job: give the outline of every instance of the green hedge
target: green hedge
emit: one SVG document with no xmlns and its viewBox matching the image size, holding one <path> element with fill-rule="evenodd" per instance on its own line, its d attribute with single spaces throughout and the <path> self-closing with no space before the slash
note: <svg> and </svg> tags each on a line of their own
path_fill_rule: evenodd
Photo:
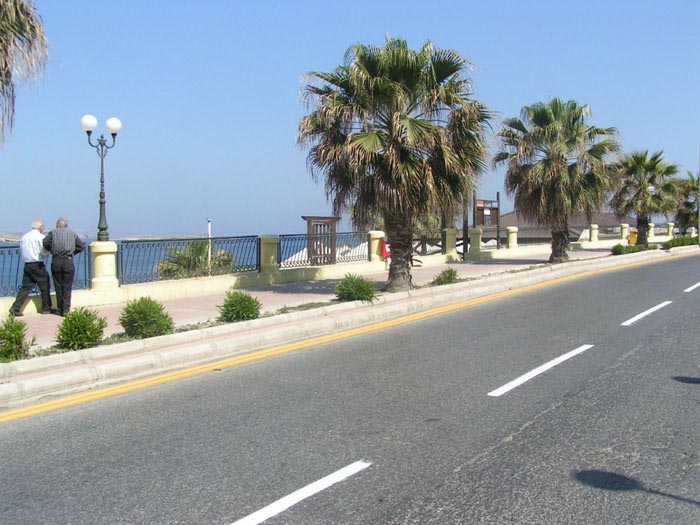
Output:
<svg viewBox="0 0 700 525">
<path fill-rule="evenodd" d="M 613 247 L 611 251 L 612 255 L 619 255 L 644 251 L 649 250 L 653 250 L 658 249 L 658 245 L 652 244 L 647 247 L 643 245 L 626 245 L 618 244 Z"/>
<path fill-rule="evenodd" d="M 698 240 L 700 237 L 677 237 L 673 239 L 664 243 L 663 244 L 663 249 L 667 250 L 674 247 L 682 246 L 686 246 L 699 245 Z"/>
</svg>

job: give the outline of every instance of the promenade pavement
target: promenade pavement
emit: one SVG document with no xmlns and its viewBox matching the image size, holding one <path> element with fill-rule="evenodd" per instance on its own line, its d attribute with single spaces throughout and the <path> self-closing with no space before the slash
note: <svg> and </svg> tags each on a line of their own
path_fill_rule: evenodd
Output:
<svg viewBox="0 0 700 525">
<path fill-rule="evenodd" d="M 609 247 L 571 251 L 569 263 L 548 265 L 549 247 L 509 252 L 506 258 L 460 263 L 448 263 L 412 267 L 413 282 L 419 288 L 410 292 L 382 293 L 372 304 L 363 302 L 337 303 L 334 293 L 337 279 L 273 285 L 246 290 L 261 301 L 264 313 L 278 314 L 280 309 L 312 303 L 326 303 L 321 307 L 278 315 L 267 315 L 256 320 L 211 326 L 218 316 L 227 290 L 215 295 L 161 301 L 177 326 L 187 326 L 191 329 L 170 335 L 27 359 L 0 364 L 0 408 L 7 408 L 70 393 L 102 387 L 202 364 L 206 372 L 208 363 L 248 356 L 253 352 L 401 317 L 407 315 L 565 276 L 640 260 L 668 257 L 670 253 L 659 250 L 612 257 Z M 37 348 L 51 345 L 61 318 L 53 315 L 27 314 L 21 319 L 27 324 L 29 337 L 36 337 Z M 106 335 L 123 331 L 117 321 L 124 305 L 109 305 L 95 308 L 107 321 Z M 448 267 L 456 270 L 463 282 L 448 286 L 422 287 Z M 387 271 L 363 274 L 381 289 L 387 281 Z M 11 417 L 11 411 L 0 412 L 0 421 Z M 700 256 L 697 246 L 673 250 L 690 250 Z"/>
</svg>

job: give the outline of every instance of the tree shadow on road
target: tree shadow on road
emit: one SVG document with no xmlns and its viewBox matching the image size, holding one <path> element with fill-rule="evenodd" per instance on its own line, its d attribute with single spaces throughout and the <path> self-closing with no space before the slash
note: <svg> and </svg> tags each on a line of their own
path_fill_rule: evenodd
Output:
<svg viewBox="0 0 700 525">
<path fill-rule="evenodd" d="M 687 384 L 700 384 L 700 378 L 696 377 L 680 376 L 674 376 L 673 379 L 675 381 Z"/>
<path fill-rule="evenodd" d="M 581 483 L 596 488 L 614 491 L 640 491 L 666 497 L 689 504 L 700 505 L 700 501 L 663 492 L 652 488 L 646 487 L 640 482 L 634 479 L 624 475 L 602 470 L 586 470 L 572 473 L 572 477 Z"/>
</svg>

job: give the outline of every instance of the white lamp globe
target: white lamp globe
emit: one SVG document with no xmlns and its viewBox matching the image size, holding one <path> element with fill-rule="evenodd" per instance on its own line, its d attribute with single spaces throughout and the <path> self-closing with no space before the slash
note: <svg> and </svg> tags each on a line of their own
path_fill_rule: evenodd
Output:
<svg viewBox="0 0 700 525">
<path fill-rule="evenodd" d="M 107 130 L 110 134 L 116 134 L 120 131 L 122 127 L 122 123 L 119 119 L 115 117 L 111 117 L 105 122 L 105 126 Z"/>
<path fill-rule="evenodd" d="M 96 117 L 89 115 L 84 115 L 81 119 L 81 124 L 83 131 L 90 132 L 95 130 L 98 124 Z"/>
</svg>

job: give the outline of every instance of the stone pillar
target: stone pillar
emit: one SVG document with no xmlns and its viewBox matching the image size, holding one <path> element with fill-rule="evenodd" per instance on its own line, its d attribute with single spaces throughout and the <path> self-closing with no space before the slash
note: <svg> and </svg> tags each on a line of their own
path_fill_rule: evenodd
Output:
<svg viewBox="0 0 700 525">
<path fill-rule="evenodd" d="M 514 249 L 518 248 L 518 243 L 517 239 L 518 227 L 516 226 L 507 227 L 507 249 Z"/>
<path fill-rule="evenodd" d="M 453 261 L 459 260 L 460 257 L 456 247 L 456 241 L 458 230 L 451 228 L 446 228 L 444 232 L 445 245 L 443 250 L 448 260 Z"/>
<path fill-rule="evenodd" d="M 667 236 L 673 238 L 673 230 L 675 226 L 675 223 L 671 222 L 668 222 L 667 225 Z"/>
<path fill-rule="evenodd" d="M 599 226 L 596 224 L 590 224 L 590 241 L 593 242 L 598 242 L 599 238 L 598 233 L 599 235 Z"/>
<path fill-rule="evenodd" d="M 368 231 L 370 237 L 369 254 L 369 262 L 381 261 L 382 260 L 381 256 L 380 241 L 384 236 L 385 232 L 378 230 Z"/>
<path fill-rule="evenodd" d="M 654 224 L 650 222 L 647 226 L 648 229 L 647 234 L 647 240 L 650 241 L 654 238 Z"/>
<path fill-rule="evenodd" d="M 92 257 L 93 275 L 90 285 L 90 290 L 100 290 L 118 288 L 119 284 L 116 272 L 116 256 L 118 249 L 117 244 L 112 241 L 96 241 L 90 244 L 90 252 Z"/>
<path fill-rule="evenodd" d="M 278 252 L 279 240 L 279 236 L 275 235 L 262 235 L 260 238 L 260 272 L 271 274 L 276 273 L 279 269 Z"/>
<path fill-rule="evenodd" d="M 469 233 L 470 241 L 469 251 L 469 255 L 478 257 L 481 253 L 482 228 L 472 228 Z"/>
<path fill-rule="evenodd" d="M 620 239 L 623 241 L 627 241 L 629 236 L 629 224 L 623 223 L 620 224 L 621 230 Z"/>
</svg>

